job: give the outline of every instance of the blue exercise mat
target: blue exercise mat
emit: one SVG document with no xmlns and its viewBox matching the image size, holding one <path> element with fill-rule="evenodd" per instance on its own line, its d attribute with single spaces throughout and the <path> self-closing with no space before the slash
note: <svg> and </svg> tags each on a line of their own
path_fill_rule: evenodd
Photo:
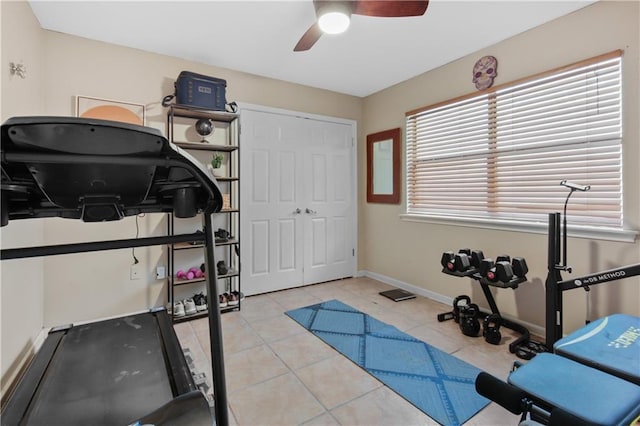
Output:
<svg viewBox="0 0 640 426">
<path fill-rule="evenodd" d="M 328 344 L 361 367 L 436 421 L 444 425 L 461 425 L 483 408 L 490 402 L 475 391 L 475 379 L 481 370 L 455 357 L 413 337 L 356 309 L 337 300 L 333 300 L 289 311 L 286 314 Z"/>
</svg>

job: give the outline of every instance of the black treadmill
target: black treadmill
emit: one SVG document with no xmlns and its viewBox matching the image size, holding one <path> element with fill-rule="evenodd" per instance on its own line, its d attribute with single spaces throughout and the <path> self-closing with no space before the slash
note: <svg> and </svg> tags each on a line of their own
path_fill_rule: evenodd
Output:
<svg viewBox="0 0 640 426">
<path fill-rule="evenodd" d="M 216 425 L 228 425 L 228 416 L 220 315 L 217 306 L 215 247 L 211 214 L 221 210 L 222 196 L 216 180 L 198 161 L 172 144 L 157 129 L 103 120 L 66 117 L 13 117 L 1 126 L 1 227 L 12 220 L 57 217 L 93 222 L 111 221 L 142 213 L 172 213 L 179 217 L 202 216 L 204 232 L 180 235 L 8 249 L 0 250 L 0 260 L 168 244 L 191 241 L 204 242 L 206 249 L 207 289 Z M 2 424 L 12 425 L 33 424 L 53 425 L 152 424 L 211 425 L 213 421 L 207 400 L 195 385 L 166 310 L 161 307 L 144 313 L 75 326 L 71 325 L 53 328 L 2 408 Z"/>
</svg>

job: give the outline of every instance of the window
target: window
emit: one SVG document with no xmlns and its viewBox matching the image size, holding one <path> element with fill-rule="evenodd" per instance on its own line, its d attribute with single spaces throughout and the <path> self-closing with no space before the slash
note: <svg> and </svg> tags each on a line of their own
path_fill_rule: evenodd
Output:
<svg viewBox="0 0 640 426">
<path fill-rule="evenodd" d="M 547 212 L 560 211 L 569 192 L 558 184 L 563 180 L 591 186 L 590 192 L 575 192 L 568 206 L 567 214 L 572 224 L 622 229 L 622 189 L 621 59 L 621 52 L 617 51 L 546 73 L 406 114 L 407 196 L 407 213 L 411 215 L 523 222 L 547 222 Z"/>
</svg>

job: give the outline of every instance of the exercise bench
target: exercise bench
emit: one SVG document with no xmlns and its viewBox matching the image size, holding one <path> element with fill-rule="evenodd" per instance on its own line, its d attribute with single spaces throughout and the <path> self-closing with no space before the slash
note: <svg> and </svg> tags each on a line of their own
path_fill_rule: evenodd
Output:
<svg viewBox="0 0 640 426">
<path fill-rule="evenodd" d="M 476 380 L 477 391 L 515 414 L 523 414 L 523 421 L 528 414 L 533 421 L 554 425 L 629 425 L 637 421 L 640 414 L 640 318 L 622 314 L 615 314 L 595 321 L 556 342 L 554 346 L 555 354 L 541 353 L 527 363 L 518 367 L 510 374 L 507 384 L 486 373 L 481 373 Z"/>
<path fill-rule="evenodd" d="M 555 353 L 583 364 L 597 369 L 631 382 L 640 386 L 640 317 L 622 314 L 614 314 L 592 322 L 571 334 L 557 341 L 553 347 Z"/>
</svg>

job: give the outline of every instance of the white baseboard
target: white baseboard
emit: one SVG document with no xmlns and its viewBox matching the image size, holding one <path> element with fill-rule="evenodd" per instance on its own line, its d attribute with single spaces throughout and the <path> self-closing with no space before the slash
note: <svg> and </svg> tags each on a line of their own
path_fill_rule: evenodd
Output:
<svg viewBox="0 0 640 426">
<path fill-rule="evenodd" d="M 393 286 L 447 305 L 452 306 L 453 302 L 453 298 L 437 293 L 428 290 L 390 277 L 366 270 L 359 270 L 357 276 L 362 277 L 368 277 Z M 538 325 L 526 322 L 509 315 L 505 315 L 501 313 L 501 316 L 510 321 L 515 322 L 527 328 L 531 334 L 539 336 L 545 336 L 545 328 Z"/>
<path fill-rule="evenodd" d="M 74 322 L 72 323 L 74 327 L 76 326 L 89 324 L 113 319 L 126 317 L 149 312 L 152 308 L 149 309 L 146 309 L 138 311 L 135 311 L 127 313 L 123 313 L 110 316 L 102 317 L 93 319 Z"/>
<path fill-rule="evenodd" d="M 43 344 L 48 334 L 49 330 L 50 329 L 44 328 L 42 328 L 39 333 L 34 342 L 34 352 L 38 352 Z"/>
<path fill-rule="evenodd" d="M 7 371 L 2 378 L 3 385 L 2 392 L 3 403 L 6 402 L 5 398 L 12 393 L 17 385 L 18 380 L 23 374 L 32 361 L 34 357 L 39 351 L 43 344 L 48 334 L 49 330 L 48 328 L 41 328 L 39 332 L 33 341 L 31 348 L 26 348 L 26 352 L 20 360 L 16 360 L 15 367 L 11 371 Z"/>
<path fill-rule="evenodd" d="M 453 299 L 449 297 L 421 288 L 405 282 L 370 271 L 363 271 L 363 276 L 368 277 L 405 290 L 424 297 L 446 304 L 452 305 Z"/>
</svg>

